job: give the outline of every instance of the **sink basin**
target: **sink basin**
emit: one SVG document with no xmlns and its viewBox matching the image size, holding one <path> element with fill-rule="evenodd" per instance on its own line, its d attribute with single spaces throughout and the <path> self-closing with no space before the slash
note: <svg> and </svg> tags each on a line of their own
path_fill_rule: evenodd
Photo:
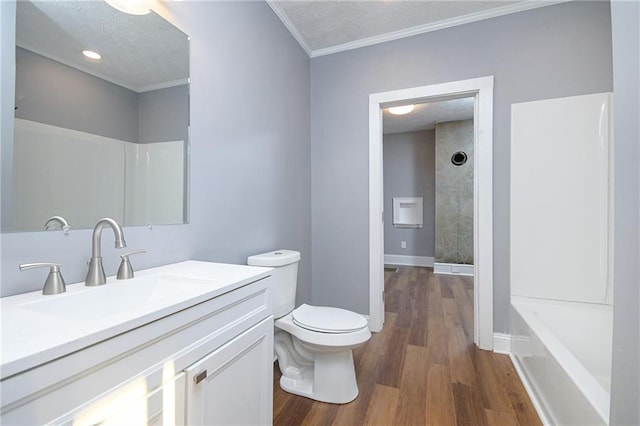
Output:
<svg viewBox="0 0 640 426">
<path fill-rule="evenodd" d="M 71 293 L 66 293 L 20 304 L 20 308 L 76 321 L 88 321 L 123 315 L 133 310 L 138 311 L 157 307 L 180 298 L 184 298 L 201 293 L 204 286 L 210 286 L 216 283 L 216 279 L 198 279 L 179 276 L 165 275 L 154 275 L 113 282 L 99 287 L 84 288 L 79 291 Z M 123 293 L 123 286 L 126 286 L 126 293 Z"/>
<path fill-rule="evenodd" d="M 247 284 L 268 277 L 272 269 L 249 266 L 193 261 L 186 261 L 138 271 L 134 279 L 118 280 L 109 276 L 106 286 L 86 287 L 83 282 L 67 285 L 66 293 L 44 296 L 40 290 L 0 299 L 0 339 L 2 346 L 0 353 L 0 376 L 8 377 L 147 324 L 224 294 Z"/>
</svg>

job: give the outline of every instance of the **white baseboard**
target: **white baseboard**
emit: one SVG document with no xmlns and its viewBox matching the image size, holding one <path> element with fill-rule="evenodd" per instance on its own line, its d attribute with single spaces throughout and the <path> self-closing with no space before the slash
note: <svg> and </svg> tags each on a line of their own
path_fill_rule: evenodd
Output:
<svg viewBox="0 0 640 426">
<path fill-rule="evenodd" d="M 455 275 L 459 275 L 474 276 L 474 265 L 459 264 L 441 263 L 433 263 L 434 273 Z"/>
<path fill-rule="evenodd" d="M 498 353 L 505 354 L 511 354 L 511 335 L 502 333 L 494 333 L 494 339 L 493 351 Z"/>
<path fill-rule="evenodd" d="M 384 254 L 384 263 L 392 265 L 414 266 L 427 267 L 434 267 L 434 257 L 418 256 L 394 255 Z"/>
</svg>

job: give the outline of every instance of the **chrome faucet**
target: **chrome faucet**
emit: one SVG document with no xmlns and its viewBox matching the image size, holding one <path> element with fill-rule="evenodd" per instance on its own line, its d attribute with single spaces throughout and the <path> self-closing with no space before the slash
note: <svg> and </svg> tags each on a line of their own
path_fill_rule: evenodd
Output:
<svg viewBox="0 0 640 426">
<path fill-rule="evenodd" d="M 70 226 L 68 222 L 64 217 L 60 216 L 52 216 L 46 221 L 44 226 L 45 230 L 53 229 L 57 223 L 62 229 L 66 228 L 64 227 L 69 228 Z"/>
<path fill-rule="evenodd" d="M 96 286 L 106 284 L 106 278 L 102 262 L 101 251 L 101 237 L 102 229 L 107 226 L 111 227 L 115 235 L 115 248 L 122 248 L 127 246 L 123 235 L 123 231 L 119 224 L 114 220 L 110 218 L 102 218 L 94 227 L 92 239 L 92 256 L 89 263 L 89 270 L 85 282 L 85 286 Z"/>
<path fill-rule="evenodd" d="M 68 235 L 70 227 L 70 225 L 64 217 L 60 216 L 52 216 L 45 222 L 44 226 L 45 230 L 55 229 L 58 224 L 63 231 L 65 235 Z"/>
</svg>

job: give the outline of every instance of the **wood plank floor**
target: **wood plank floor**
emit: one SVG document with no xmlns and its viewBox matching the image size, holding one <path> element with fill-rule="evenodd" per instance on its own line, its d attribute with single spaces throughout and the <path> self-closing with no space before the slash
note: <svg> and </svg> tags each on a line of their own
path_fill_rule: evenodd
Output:
<svg viewBox="0 0 640 426">
<path fill-rule="evenodd" d="M 541 425 L 540 421 L 514 369 L 508 356 L 478 349 L 473 343 L 473 278 L 460 276 L 434 275 L 432 268 L 398 267 L 397 272 L 385 272 L 385 324 L 382 332 L 373 334 L 367 343 L 353 352 L 360 395 L 356 400 L 344 405 L 326 404 L 286 393 L 279 386 L 280 373 L 276 363 L 274 367 L 274 425 L 281 425 L 479 425 Z"/>
</svg>

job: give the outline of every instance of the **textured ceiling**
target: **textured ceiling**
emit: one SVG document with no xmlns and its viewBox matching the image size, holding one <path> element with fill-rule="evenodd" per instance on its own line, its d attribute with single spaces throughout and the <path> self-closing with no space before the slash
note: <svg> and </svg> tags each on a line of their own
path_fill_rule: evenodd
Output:
<svg viewBox="0 0 640 426">
<path fill-rule="evenodd" d="M 485 0 L 440 0 L 436 1 L 422 0 L 362 0 L 358 1 L 340 0 L 266 0 L 305 50 L 313 57 L 398 38 L 515 12 L 557 3 L 558 0 L 544 1 L 534 0 L 495 1 Z"/>
<path fill-rule="evenodd" d="M 188 77 L 189 57 L 188 37 L 155 13 L 140 16 L 128 15 L 113 8 L 102 1 L 71 1 L 49 0 L 32 2 L 24 0 L 17 2 L 17 12 L 16 45 L 138 92 L 160 88 L 186 82 Z M 95 50 L 104 57 L 98 64 L 85 60 L 80 51 L 85 49 Z"/>
<path fill-rule="evenodd" d="M 302 47 L 313 57 L 373 44 L 493 17 L 558 3 L 567 0 L 552 0 L 548 1 L 534 0 L 493 1 L 485 0 L 360 0 L 356 1 L 344 0 L 266 0 Z M 387 134 L 435 129 L 435 123 L 474 118 L 474 99 L 472 97 L 417 104 L 413 112 L 398 117 L 383 109 L 383 132 Z"/>
<path fill-rule="evenodd" d="M 403 115 L 394 115 L 389 113 L 387 109 L 383 109 L 383 133 L 388 134 L 429 130 L 434 129 L 437 122 L 443 122 L 472 119 L 474 115 L 474 97 L 469 97 L 465 98 L 416 104 L 414 110 L 410 113 Z"/>
</svg>

